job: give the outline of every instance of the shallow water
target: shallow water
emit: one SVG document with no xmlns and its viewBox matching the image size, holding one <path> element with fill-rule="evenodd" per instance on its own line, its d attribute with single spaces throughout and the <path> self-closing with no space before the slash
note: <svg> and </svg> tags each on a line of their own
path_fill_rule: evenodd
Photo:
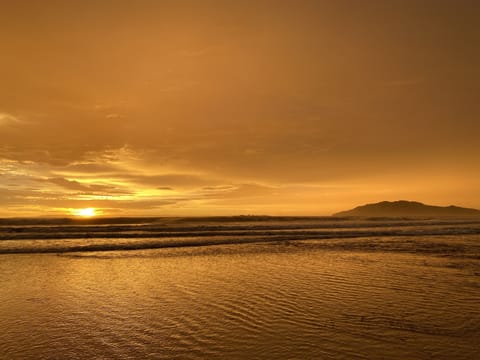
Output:
<svg viewBox="0 0 480 360">
<path fill-rule="evenodd" d="M 53 254 L 2 254 L 0 260 L 0 358 L 15 359 L 476 359 L 480 350 L 480 237 L 476 234 L 387 236 L 261 242 L 248 244 L 232 243 L 224 245 L 144 249 L 132 251 L 68 252 Z"/>
</svg>

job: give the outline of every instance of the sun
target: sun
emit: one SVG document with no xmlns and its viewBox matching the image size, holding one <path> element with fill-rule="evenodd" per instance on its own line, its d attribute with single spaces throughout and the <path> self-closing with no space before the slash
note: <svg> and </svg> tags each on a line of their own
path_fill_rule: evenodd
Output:
<svg viewBox="0 0 480 360">
<path fill-rule="evenodd" d="M 80 209 L 73 209 L 72 212 L 73 215 L 81 217 L 92 217 L 97 215 L 96 209 L 94 208 L 82 208 Z"/>
</svg>

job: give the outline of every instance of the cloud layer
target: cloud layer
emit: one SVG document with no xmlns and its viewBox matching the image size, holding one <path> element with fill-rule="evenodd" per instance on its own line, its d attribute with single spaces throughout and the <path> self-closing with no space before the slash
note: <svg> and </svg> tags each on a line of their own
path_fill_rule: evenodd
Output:
<svg viewBox="0 0 480 360">
<path fill-rule="evenodd" d="M 0 79 L 0 216 L 66 214 L 70 208 L 99 206 L 105 214 L 198 215 L 251 213 L 292 214 L 327 214 L 364 202 L 405 198 L 445 205 L 452 203 L 480 208 L 480 187 L 473 179 L 479 178 L 480 134 L 478 87 L 480 82 L 477 15 L 480 7 L 473 1 L 442 2 L 434 1 L 362 1 L 362 5 L 346 1 L 259 1 L 253 6 L 250 2 L 138 1 L 90 1 L 44 4 L 28 0 L 6 4 L 0 15 Z"/>
</svg>

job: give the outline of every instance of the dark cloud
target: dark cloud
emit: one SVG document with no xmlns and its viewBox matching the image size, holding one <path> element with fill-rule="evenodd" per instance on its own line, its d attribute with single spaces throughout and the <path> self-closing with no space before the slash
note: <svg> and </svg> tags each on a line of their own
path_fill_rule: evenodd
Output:
<svg viewBox="0 0 480 360">
<path fill-rule="evenodd" d="M 41 181 L 46 181 L 59 186 L 65 189 L 69 190 L 80 191 L 86 194 L 100 193 L 109 194 L 128 194 L 132 193 L 127 191 L 118 189 L 113 186 L 97 184 L 83 184 L 79 182 L 74 180 L 70 180 L 63 178 L 58 177 L 56 178 L 51 178 Z"/>
</svg>

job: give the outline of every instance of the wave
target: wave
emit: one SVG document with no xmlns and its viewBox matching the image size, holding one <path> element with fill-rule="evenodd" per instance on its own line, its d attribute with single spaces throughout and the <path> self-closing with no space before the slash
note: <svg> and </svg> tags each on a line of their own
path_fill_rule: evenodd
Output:
<svg viewBox="0 0 480 360">
<path fill-rule="evenodd" d="M 322 233 L 309 233 L 262 235 L 246 235 L 174 237 L 156 238 L 113 238 L 25 240 L 6 240 L 0 242 L 0 254 L 29 253 L 59 253 L 82 252 L 114 251 L 140 250 L 170 248 L 203 247 L 222 245 L 259 244 L 270 244 L 300 246 L 306 241 L 317 241 L 324 248 L 348 250 L 387 250 L 400 251 L 407 242 L 408 248 L 414 252 L 435 252 L 439 249 L 446 250 L 453 250 L 457 253 L 462 253 L 466 251 L 463 244 L 458 242 L 453 245 L 432 247 L 432 242 L 420 247 L 415 244 L 426 238 L 438 239 L 442 237 L 452 237 L 458 240 L 462 236 L 474 236 L 478 240 L 480 229 L 464 229 L 460 231 L 456 229 L 444 229 L 435 231 L 381 231 L 371 232 L 367 231 Z M 475 259 L 480 252 L 480 246 L 476 245 L 475 249 L 472 253 Z M 391 244 L 388 239 L 395 239 Z M 403 244 L 400 248 L 397 244 Z"/>
<path fill-rule="evenodd" d="M 439 221 L 446 222 L 459 221 L 480 222 L 479 218 L 466 217 L 468 218 L 449 217 L 353 217 L 323 216 L 272 216 L 240 215 L 238 216 L 196 217 L 104 217 L 82 218 L 0 218 L 0 227 L 9 226 L 33 226 L 35 225 L 44 227 L 49 226 L 79 226 L 94 225 L 99 226 L 153 224 L 178 224 L 182 225 L 189 224 L 231 224 L 235 223 L 239 224 L 246 223 L 295 223 L 299 222 L 306 223 L 334 223 L 339 224 L 353 221 L 384 222 L 388 221 L 393 222 L 400 222 L 404 221 L 417 222 Z"/>
<path fill-rule="evenodd" d="M 234 222 L 224 223 L 220 225 L 209 222 L 198 224 L 196 220 L 179 224 L 170 220 L 162 223 L 150 224 L 140 223 L 116 225 L 64 225 L 39 226 L 39 224 L 19 226 L 0 226 L 0 240 L 15 240 L 30 239 L 34 240 L 49 239 L 75 239 L 100 237 L 105 238 L 161 238 L 179 236 L 187 237 L 216 236 L 246 236 L 251 235 L 264 236 L 283 235 L 330 236 L 334 235 L 343 236 L 355 235 L 359 236 L 378 235 L 392 235 L 407 232 L 412 235 L 422 232 L 435 234 L 440 233 L 475 233 L 480 227 L 480 221 L 464 220 L 447 221 L 443 220 L 399 220 L 391 221 L 350 220 L 339 223 L 335 221 L 306 221 L 302 218 L 294 218 L 297 220 L 288 222 L 266 221 L 258 221 L 241 224 Z"/>
<path fill-rule="evenodd" d="M 348 219 L 326 218 L 250 217 L 197 218 L 148 218 L 148 224 L 145 218 L 133 218 L 123 219 L 124 223 L 108 224 L 74 222 L 73 224 L 62 223 L 46 225 L 37 223 L 0 225 L 0 254 L 25 253 L 59 253 L 178 248 L 259 243 L 298 244 L 303 241 L 312 240 L 371 239 L 367 241 L 362 240 L 362 249 L 368 249 L 374 238 L 401 237 L 403 238 L 480 235 L 480 220 L 464 219 Z M 107 221 L 119 222 L 118 218 Z"/>
</svg>

